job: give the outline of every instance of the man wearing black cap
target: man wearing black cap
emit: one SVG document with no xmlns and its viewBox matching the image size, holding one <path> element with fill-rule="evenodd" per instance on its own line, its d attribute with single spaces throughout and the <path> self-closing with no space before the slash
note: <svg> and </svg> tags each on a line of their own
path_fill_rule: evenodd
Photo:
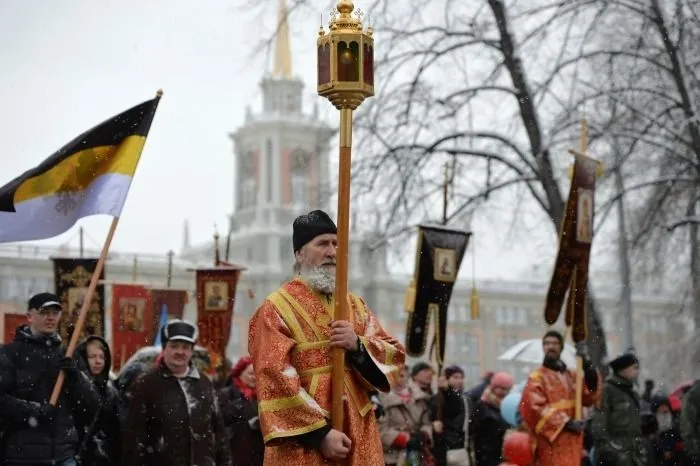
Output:
<svg viewBox="0 0 700 466">
<path fill-rule="evenodd" d="M 610 362 L 612 374 L 606 381 L 603 391 L 600 407 L 594 412 L 591 429 L 594 442 L 598 466 L 644 466 L 648 463 L 646 441 L 642 432 L 642 419 L 640 411 L 640 397 L 634 388 L 634 384 L 639 374 L 639 362 L 635 354 L 630 352 L 622 355 Z"/>
<path fill-rule="evenodd" d="M 317 210 L 297 218 L 293 225 L 294 269 L 296 277 L 271 294 L 250 319 L 249 348 L 256 374 L 261 428 L 266 443 L 265 464 L 319 464 L 326 460 L 346 460 L 345 464 L 351 466 L 383 464 L 382 448 L 368 391 L 389 392 L 406 357 L 402 345 L 384 331 L 375 316 L 358 296 L 349 294 L 350 321 L 333 321 L 337 232 L 335 224 L 325 212 Z M 331 407 L 331 348 L 346 349 L 348 371 L 345 378 L 344 433 L 330 428 L 329 417 Z"/>
<path fill-rule="evenodd" d="M 561 359 L 561 354 L 564 348 L 564 338 L 558 331 L 550 330 L 543 337 L 542 344 L 544 359 L 542 366 L 530 374 L 522 395 L 519 410 L 525 424 L 535 434 L 537 441 L 537 466 L 580 466 L 583 443 L 583 433 L 585 429 L 585 421 L 575 419 L 576 396 L 576 374 L 574 370 L 569 370 Z M 582 401 L 582 406 L 591 407 L 598 400 L 600 393 L 600 376 L 588 357 L 585 344 L 579 342 L 576 353 L 583 358 L 584 382 Z"/>
<path fill-rule="evenodd" d="M 198 338 L 197 326 L 183 320 L 175 319 L 169 321 L 161 330 L 161 339 L 163 347 L 162 360 L 159 366 L 144 375 L 134 383 L 133 396 L 125 424 L 123 439 L 123 464 L 131 466 L 231 466 L 231 455 L 222 418 L 216 400 L 212 383 L 206 376 L 202 375 L 192 363 L 194 348 Z"/>
<path fill-rule="evenodd" d="M 5 426 L 0 457 L 7 466 L 34 464 L 50 464 L 62 466 L 75 466 L 75 458 L 80 440 L 79 433 L 87 426 L 99 409 L 99 397 L 89 380 L 77 368 L 72 358 L 66 358 L 57 331 L 63 307 L 58 297 L 50 293 L 39 293 L 28 301 L 28 324 L 19 327 L 12 342 L 0 347 L 0 410 Z M 56 407 L 50 406 L 49 401 L 60 369 L 65 372 L 65 381 Z"/>
</svg>

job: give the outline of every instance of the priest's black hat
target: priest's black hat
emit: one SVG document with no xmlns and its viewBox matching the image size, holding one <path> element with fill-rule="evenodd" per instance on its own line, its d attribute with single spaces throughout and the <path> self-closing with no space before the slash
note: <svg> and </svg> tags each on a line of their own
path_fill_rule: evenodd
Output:
<svg viewBox="0 0 700 466">
<path fill-rule="evenodd" d="M 307 214 L 303 215 L 296 218 L 293 224 L 293 247 L 295 253 L 308 243 L 318 236 L 325 234 L 337 234 L 337 228 L 335 224 L 328 214 L 321 210 L 315 210 Z"/>
<path fill-rule="evenodd" d="M 611 361 L 609 364 L 611 368 L 614 372 L 619 372 L 629 367 L 639 363 L 638 359 L 634 353 L 629 352 L 622 355 Z"/>
<path fill-rule="evenodd" d="M 197 341 L 198 337 L 198 328 L 193 324 L 184 320 L 174 319 L 167 322 L 168 323 L 161 328 L 161 339 L 163 347 L 169 341 L 184 341 L 194 345 Z"/>
</svg>

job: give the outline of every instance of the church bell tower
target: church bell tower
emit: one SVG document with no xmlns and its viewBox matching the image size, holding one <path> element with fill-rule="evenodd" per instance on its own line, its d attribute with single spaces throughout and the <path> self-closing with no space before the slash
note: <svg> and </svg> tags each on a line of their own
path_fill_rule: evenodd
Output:
<svg viewBox="0 0 700 466">
<path fill-rule="evenodd" d="M 272 71 L 264 76 L 259 84 L 262 90 L 262 108 L 259 114 L 247 108 L 244 125 L 229 135 L 234 145 L 235 177 L 233 198 L 235 209 L 232 219 L 234 232 L 231 242 L 232 259 L 260 270 L 291 270 L 293 255 L 291 243 L 291 225 L 296 216 L 314 209 L 329 210 L 330 189 L 329 144 L 335 132 L 317 117 L 317 112 L 305 113 L 303 107 L 303 81 L 293 74 L 287 4 L 285 0 L 279 0 L 277 24 Z"/>
</svg>

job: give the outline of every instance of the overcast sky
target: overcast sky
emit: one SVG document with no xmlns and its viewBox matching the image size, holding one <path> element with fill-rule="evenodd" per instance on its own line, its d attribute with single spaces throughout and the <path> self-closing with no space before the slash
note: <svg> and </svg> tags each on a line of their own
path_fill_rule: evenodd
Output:
<svg viewBox="0 0 700 466">
<path fill-rule="evenodd" d="M 168 249 L 180 250 L 184 219 L 190 219 L 192 241 L 198 244 L 211 238 L 215 222 L 223 233 L 226 229 L 226 216 L 233 208 L 233 151 L 227 134 L 242 124 L 247 104 L 259 108 L 261 98 L 258 83 L 269 64 L 265 57 L 250 58 L 252 47 L 275 28 L 276 1 L 270 1 L 263 20 L 241 9 L 242 0 L 171 1 L 159 0 L 63 0 L 59 2 L 0 0 L 0 55 L 3 61 L 0 76 L 0 122 L 4 150 L 0 151 L 0 186 L 35 165 L 80 133 L 107 118 L 153 96 L 159 88 L 165 90 L 113 244 L 116 251 L 166 253 Z M 547 275 L 557 247 L 551 233 L 525 244 L 506 240 L 511 226 L 508 219 L 478 218 L 474 226 L 478 239 L 478 276 L 513 278 L 535 263 L 543 264 Z M 307 110 L 315 97 L 315 65 L 314 48 L 318 23 L 310 15 L 296 16 L 291 25 L 294 72 L 304 78 Z M 88 247 L 100 247 L 111 219 L 99 217 L 81 220 L 88 234 Z M 76 247 L 78 225 L 68 233 L 43 242 L 57 245 L 69 240 Z M 321 110 L 336 119 L 329 103 L 321 102 Z M 463 276 L 471 275 L 471 263 Z"/>
</svg>

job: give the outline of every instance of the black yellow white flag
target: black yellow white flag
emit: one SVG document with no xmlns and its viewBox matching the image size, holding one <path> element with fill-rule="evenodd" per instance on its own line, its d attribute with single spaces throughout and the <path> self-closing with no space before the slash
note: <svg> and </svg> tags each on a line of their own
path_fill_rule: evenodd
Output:
<svg viewBox="0 0 700 466">
<path fill-rule="evenodd" d="M 137 166 L 160 99 L 160 94 L 156 97 L 115 116 L 80 135 L 36 167 L 29 170 L 0 188 L 0 243 L 44 239 L 58 235 L 68 230 L 81 218 L 93 215 L 102 214 L 118 217 L 121 213 Z"/>
</svg>

